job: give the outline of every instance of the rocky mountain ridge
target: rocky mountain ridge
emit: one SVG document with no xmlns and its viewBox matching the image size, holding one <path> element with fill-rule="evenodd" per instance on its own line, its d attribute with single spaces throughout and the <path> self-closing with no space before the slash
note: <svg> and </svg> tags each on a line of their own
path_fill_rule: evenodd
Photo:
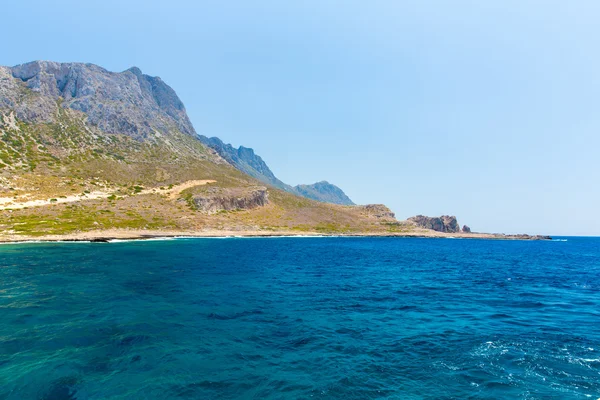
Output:
<svg viewBox="0 0 600 400">
<path fill-rule="evenodd" d="M 262 158 L 255 153 L 253 149 L 242 146 L 235 148 L 231 144 L 227 144 L 217 137 L 207 137 L 199 134 L 200 140 L 227 161 L 241 171 L 265 183 L 294 194 L 314 200 L 328 203 L 344 205 L 354 205 L 355 203 L 338 187 L 326 181 L 323 181 L 312 184 L 302 184 L 295 186 L 288 185 L 277 178 Z"/>
<path fill-rule="evenodd" d="M 183 104 L 173 89 L 157 77 L 153 77 L 143 74 L 139 68 L 134 67 L 122 72 L 110 72 L 96 65 L 81 63 L 61 63 L 45 61 L 36 61 L 12 67 L 0 67 L 0 109 L 12 110 L 18 120 L 29 123 L 48 123 L 56 121 L 57 106 L 83 113 L 88 123 L 106 134 L 125 134 L 139 140 L 149 138 L 176 130 L 187 135 L 195 135 L 196 133 L 187 115 Z"/>
<path fill-rule="evenodd" d="M 217 137 L 207 137 L 203 135 L 198 135 L 200 141 L 207 146 L 212 149 L 220 156 L 239 170 L 265 183 L 289 192 L 293 191 L 291 186 L 287 185 L 276 177 L 261 157 L 255 154 L 253 149 L 242 146 L 236 148 L 231 145 L 225 143 Z"/>
</svg>

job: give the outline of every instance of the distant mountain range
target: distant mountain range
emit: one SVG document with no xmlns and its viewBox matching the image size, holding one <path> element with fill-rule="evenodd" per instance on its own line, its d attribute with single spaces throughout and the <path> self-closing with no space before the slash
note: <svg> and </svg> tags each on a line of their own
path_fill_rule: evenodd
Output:
<svg viewBox="0 0 600 400">
<path fill-rule="evenodd" d="M 307 185 L 303 184 L 292 187 L 278 179 L 259 155 L 255 154 L 254 149 L 241 146 L 237 148 L 225 143 L 217 137 L 209 138 L 200 134 L 199 138 L 203 143 L 214 150 L 228 162 L 241 171 L 267 184 L 281 189 L 294 194 L 318 201 L 329 203 L 344 205 L 354 205 L 351 199 L 338 187 L 325 181 Z"/>
</svg>

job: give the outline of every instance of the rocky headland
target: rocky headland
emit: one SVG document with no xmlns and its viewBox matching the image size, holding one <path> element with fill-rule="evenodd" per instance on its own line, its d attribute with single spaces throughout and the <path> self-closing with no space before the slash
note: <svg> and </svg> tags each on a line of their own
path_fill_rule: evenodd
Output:
<svg viewBox="0 0 600 400">
<path fill-rule="evenodd" d="M 407 219 L 412 222 L 417 226 L 421 228 L 430 229 L 438 232 L 455 233 L 460 232 L 460 227 L 455 216 L 444 215 L 440 217 L 429 217 L 421 215 L 418 215 Z"/>
</svg>

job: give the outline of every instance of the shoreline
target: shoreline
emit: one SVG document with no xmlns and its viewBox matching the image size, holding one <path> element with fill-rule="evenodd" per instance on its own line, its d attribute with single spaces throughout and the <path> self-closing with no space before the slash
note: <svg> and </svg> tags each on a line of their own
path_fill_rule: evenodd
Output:
<svg viewBox="0 0 600 400">
<path fill-rule="evenodd" d="M 532 235 L 512 235 L 481 233 L 449 233 L 426 230 L 418 230 L 411 232 L 372 232 L 338 233 L 303 232 L 293 231 L 225 231 L 217 230 L 195 231 L 161 231 L 139 230 L 115 230 L 81 232 L 61 235 L 30 236 L 13 234 L 7 235 L 0 234 L 0 243 L 4 244 L 31 243 L 64 243 L 73 242 L 106 243 L 121 241 L 146 240 L 160 240 L 192 238 L 252 238 L 313 237 L 383 237 L 414 238 L 459 239 L 519 240 L 552 240 L 551 236 Z"/>
</svg>

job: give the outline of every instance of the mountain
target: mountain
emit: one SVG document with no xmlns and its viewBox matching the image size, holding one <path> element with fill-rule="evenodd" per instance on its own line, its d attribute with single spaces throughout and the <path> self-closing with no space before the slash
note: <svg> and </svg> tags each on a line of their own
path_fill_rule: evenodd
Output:
<svg viewBox="0 0 600 400">
<path fill-rule="evenodd" d="M 84 113 L 88 123 L 107 133 L 125 134 L 137 139 L 146 138 L 173 130 L 190 135 L 195 135 L 195 131 L 187 115 L 183 104 L 174 91 L 159 78 L 142 74 L 139 68 L 134 67 L 121 73 L 114 73 L 92 64 L 37 61 L 13 67 L 0 67 L 0 108 L 11 109 L 19 120 L 34 123 L 54 122 L 56 118 L 56 103 L 60 100 L 60 107 Z"/>
<path fill-rule="evenodd" d="M 318 182 L 310 185 L 298 185 L 293 187 L 285 183 L 278 179 L 259 155 L 255 154 L 254 149 L 243 147 L 235 148 L 230 144 L 226 144 L 217 137 L 208 137 L 201 135 L 199 137 L 203 143 L 214 150 L 227 161 L 241 171 L 267 184 L 297 195 L 317 201 L 335 204 L 346 205 L 355 205 L 348 196 L 338 187 L 325 181 Z"/>
<path fill-rule="evenodd" d="M 326 181 L 322 181 L 309 185 L 300 184 L 294 187 L 295 193 L 307 198 L 323 202 L 345 205 L 354 205 L 351 199 L 338 187 Z"/>
<path fill-rule="evenodd" d="M 253 149 L 241 146 L 237 149 L 230 144 L 225 144 L 223 141 L 216 137 L 209 138 L 199 134 L 200 141 L 214 150 L 229 163 L 241 171 L 265 183 L 289 192 L 293 192 L 293 188 L 279 180 L 273 173 L 261 157 L 255 154 Z"/>
<path fill-rule="evenodd" d="M 199 138 L 187 115 L 185 108 L 173 89 L 159 78 L 146 75 L 135 67 L 122 72 L 111 72 L 92 64 L 37 61 L 13 67 L 0 67 L 0 240 L 28 237 L 80 237 L 88 232 L 142 232 L 205 234 L 224 234 L 215 232 L 242 232 L 255 234 L 324 233 L 382 234 L 414 231 L 414 225 L 397 221 L 384 205 L 349 207 L 315 201 L 298 195 L 275 177 L 263 161 L 250 149 L 238 148 L 235 155 L 226 145 L 221 153 L 206 146 Z"/>
</svg>

